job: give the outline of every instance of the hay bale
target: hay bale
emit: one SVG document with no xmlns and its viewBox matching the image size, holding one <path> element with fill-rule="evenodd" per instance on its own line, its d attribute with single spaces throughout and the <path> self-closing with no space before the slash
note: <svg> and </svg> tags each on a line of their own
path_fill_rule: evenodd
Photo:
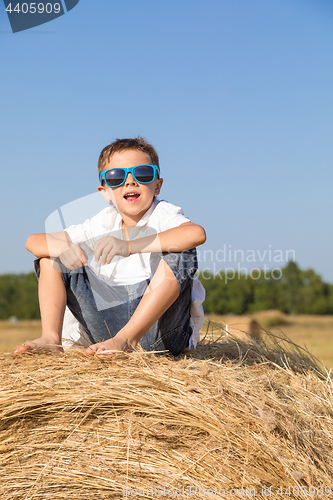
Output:
<svg viewBox="0 0 333 500">
<path fill-rule="evenodd" d="M 267 311 L 262 311 L 258 313 L 254 314 L 254 318 L 257 322 L 264 330 L 269 329 L 276 327 L 282 327 L 288 325 L 290 325 L 294 322 L 290 318 L 290 316 L 278 310 L 265 310 Z"/>
<path fill-rule="evenodd" d="M 243 496 L 240 492 L 252 489 L 257 497 L 262 497 L 262 489 L 272 487 L 271 498 L 282 498 L 275 493 L 279 488 L 332 486 L 333 466 L 333 412 L 331 385 L 323 370 L 311 356 L 285 339 L 274 337 L 269 345 L 222 335 L 219 341 L 204 339 L 197 349 L 175 359 L 139 351 L 130 355 L 117 355 L 112 359 L 88 356 L 79 351 L 27 354 L 15 357 L 10 354 L 0 354 L 2 370 L 0 385 L 0 495 L 3 500 L 39 499 L 46 500 L 117 499 L 129 496 L 171 497 L 182 492 L 193 498 L 202 498 L 210 488 L 217 493 L 212 498 L 227 498 L 231 489 L 238 489 L 234 496 Z"/>
<path fill-rule="evenodd" d="M 261 335 L 262 329 L 256 320 L 252 319 L 251 320 L 249 323 L 248 329 L 250 337 L 255 340 L 259 340 L 258 341 L 261 339 Z"/>
</svg>

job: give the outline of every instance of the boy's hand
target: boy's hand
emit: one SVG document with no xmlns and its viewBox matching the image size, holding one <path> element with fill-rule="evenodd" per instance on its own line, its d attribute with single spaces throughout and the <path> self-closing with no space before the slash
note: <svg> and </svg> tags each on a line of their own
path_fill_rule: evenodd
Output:
<svg viewBox="0 0 333 500">
<path fill-rule="evenodd" d="M 111 236 L 107 236 L 102 238 L 95 243 L 93 251 L 94 251 L 95 257 L 97 263 L 101 257 L 102 264 L 109 264 L 115 255 L 119 255 L 127 258 L 130 254 L 128 242 Z"/>
<path fill-rule="evenodd" d="M 82 251 L 79 245 L 74 244 L 70 244 L 69 248 L 62 253 L 59 257 L 62 263 L 70 270 L 74 270 L 83 266 L 87 265 L 87 260 Z"/>
</svg>

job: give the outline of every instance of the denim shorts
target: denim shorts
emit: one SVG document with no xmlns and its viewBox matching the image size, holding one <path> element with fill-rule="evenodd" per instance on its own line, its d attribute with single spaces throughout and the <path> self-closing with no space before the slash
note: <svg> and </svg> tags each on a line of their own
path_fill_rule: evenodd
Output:
<svg viewBox="0 0 333 500">
<path fill-rule="evenodd" d="M 67 294 L 67 305 L 92 343 L 98 343 L 115 336 L 119 330 L 125 326 L 134 313 L 154 274 L 161 259 L 168 264 L 177 280 L 180 288 L 180 294 L 176 300 L 139 341 L 142 348 L 148 351 L 167 351 L 174 355 L 182 353 L 188 346 L 192 330 L 190 323 L 190 311 L 192 299 L 192 279 L 197 269 L 197 258 L 196 249 L 177 253 L 157 253 L 151 254 L 150 261 L 152 273 L 149 279 L 133 285 L 125 285 L 111 286 L 99 278 L 88 265 L 73 271 L 68 269 L 58 260 Z M 39 258 L 35 262 L 35 269 L 38 278 L 40 273 Z"/>
</svg>

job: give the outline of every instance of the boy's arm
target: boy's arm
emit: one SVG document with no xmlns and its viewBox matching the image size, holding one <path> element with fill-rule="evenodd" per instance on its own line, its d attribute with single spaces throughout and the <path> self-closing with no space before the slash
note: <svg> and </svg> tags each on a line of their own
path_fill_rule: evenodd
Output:
<svg viewBox="0 0 333 500">
<path fill-rule="evenodd" d="M 136 239 L 130 241 L 131 253 L 160 252 L 158 251 L 167 252 L 180 252 L 191 249 L 202 244 L 206 241 L 206 236 L 205 231 L 201 226 L 191 222 L 187 222 L 177 227 L 161 232 L 156 235 Z"/>
<path fill-rule="evenodd" d="M 59 257 L 65 266 L 70 269 L 76 269 L 88 263 L 79 245 L 74 244 L 66 231 L 61 232 L 33 234 L 29 236 L 26 242 L 26 249 L 37 257 Z"/>
<path fill-rule="evenodd" d="M 64 231 L 61 232 L 32 234 L 28 238 L 25 245 L 27 250 L 37 257 L 58 257 L 66 250 L 67 250 L 72 242 L 68 234 Z"/>
<path fill-rule="evenodd" d="M 191 249 L 206 242 L 206 235 L 204 229 L 200 226 L 191 222 L 187 222 L 177 227 L 149 236 L 144 237 L 131 240 L 129 242 L 110 236 L 104 237 L 96 242 L 94 248 L 95 259 L 97 262 L 101 258 L 103 264 L 110 263 L 115 255 L 120 255 L 127 258 L 130 254 L 141 253 L 164 252 L 180 252 Z"/>
</svg>

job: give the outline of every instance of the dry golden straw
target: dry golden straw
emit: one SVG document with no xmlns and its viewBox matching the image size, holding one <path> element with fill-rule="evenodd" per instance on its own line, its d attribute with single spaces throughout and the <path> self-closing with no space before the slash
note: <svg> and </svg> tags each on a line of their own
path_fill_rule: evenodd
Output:
<svg viewBox="0 0 333 500">
<path fill-rule="evenodd" d="M 225 335 L 221 325 L 210 323 L 207 328 L 207 334 L 196 350 L 176 358 L 137 351 L 131 355 L 119 354 L 112 358 L 91 357 L 78 350 L 69 351 L 64 354 L 42 352 L 17 356 L 0 354 L 2 369 L 0 393 L 0 500 L 59 500 L 142 498 L 173 498 L 195 498 L 203 498 L 209 488 L 215 492 L 210 498 L 263 497 L 262 488 L 271 488 L 270 498 L 287 498 L 277 493 L 279 487 L 291 489 L 288 498 L 319 498 L 319 487 L 333 488 L 333 425 L 332 384 L 324 369 L 308 353 L 281 336 L 268 336 L 258 343 L 250 339 Z M 313 493 L 307 497 L 295 494 L 302 487 Z"/>
</svg>

